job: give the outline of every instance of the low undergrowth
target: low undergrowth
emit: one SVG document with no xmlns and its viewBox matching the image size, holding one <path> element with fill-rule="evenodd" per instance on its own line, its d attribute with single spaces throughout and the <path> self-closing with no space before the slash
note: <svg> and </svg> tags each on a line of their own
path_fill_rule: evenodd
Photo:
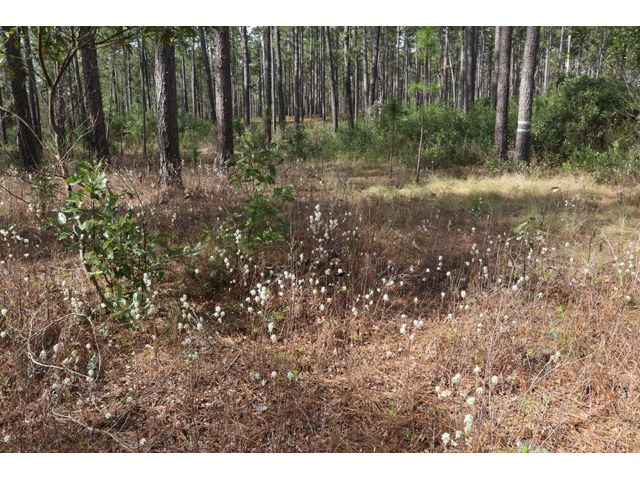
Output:
<svg viewBox="0 0 640 480">
<path fill-rule="evenodd" d="M 113 190 L 125 194 L 123 207 L 147 218 L 149 231 L 172 232 L 177 245 L 206 240 L 199 255 L 169 260 L 154 298 L 154 310 L 141 311 L 128 328 L 105 312 L 77 257 L 51 232 L 44 231 L 46 211 L 63 205 L 62 187 L 42 207 L 3 193 L 0 209 L 0 451 L 378 451 L 485 452 L 510 451 L 639 451 L 638 382 L 638 270 L 640 192 L 636 188 L 600 185 L 590 175 L 513 173 L 496 177 L 482 172 L 461 179 L 434 173 L 421 185 L 375 177 L 358 177 L 339 165 L 292 162 L 280 166 L 278 185 L 294 184 L 296 200 L 282 204 L 282 219 L 289 227 L 282 237 L 247 250 L 243 234 L 215 236 L 228 227 L 228 212 L 241 212 L 247 201 L 219 172 L 205 164 L 184 167 L 185 191 L 157 192 L 156 179 L 141 171 L 121 169 L 108 174 Z M 2 185 L 28 200 L 28 181 L 5 176 Z"/>
</svg>

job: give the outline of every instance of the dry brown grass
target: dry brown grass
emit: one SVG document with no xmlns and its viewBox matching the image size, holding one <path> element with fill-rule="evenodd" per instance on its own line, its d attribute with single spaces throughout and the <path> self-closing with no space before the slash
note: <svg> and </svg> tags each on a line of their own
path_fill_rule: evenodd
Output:
<svg viewBox="0 0 640 480">
<path fill-rule="evenodd" d="M 409 177 L 392 182 L 384 178 L 357 177 L 356 170 L 343 166 L 293 163 L 282 170 L 297 187 L 298 199 L 288 210 L 294 233 L 288 244 L 262 247 L 241 259 L 228 243 L 220 254 L 210 244 L 202 255 L 171 266 L 166 283 L 159 287 L 159 313 L 129 330 L 100 314 L 87 314 L 97 300 L 74 255 L 48 234 L 37 230 L 46 223 L 17 198 L 1 193 L 0 226 L 15 225 L 15 232 L 29 244 L 10 234 L 0 244 L 0 308 L 8 310 L 0 320 L 0 446 L 2 451 L 159 451 L 268 452 L 451 451 L 474 452 L 517 451 L 525 441 L 535 449 L 570 452 L 640 451 L 638 282 L 637 278 L 639 189 L 598 185 L 590 177 L 529 175 L 477 176 L 458 179 L 433 174 L 421 187 L 409 184 Z M 224 219 L 219 207 L 237 205 L 238 198 L 209 167 L 186 167 L 183 181 L 189 192 L 158 193 L 144 168 L 111 174 L 116 191 L 129 190 L 131 206 L 148 212 L 153 207 L 153 228 L 174 232 L 174 242 L 197 241 L 203 230 L 217 231 Z M 287 273 L 280 286 L 273 280 L 263 306 L 246 300 L 268 266 Z M 29 199 L 28 181 L 4 177 L 2 184 L 22 198 Z M 93 381 L 87 378 L 87 362 L 95 350 L 101 359 Z M 474 420 L 469 433 L 456 440 L 455 431 L 463 431 L 466 414 Z M 318 204 L 321 215 L 315 234 L 309 226 Z M 513 228 L 527 220 L 527 236 L 514 234 Z M 221 324 L 214 315 L 219 305 L 226 314 Z M 270 338 L 268 323 L 273 323 L 274 342 Z M 338 222 L 326 235 L 330 219 Z M 187 294 L 188 309 L 178 299 Z M 446 446 L 442 434 L 452 435 Z"/>
</svg>

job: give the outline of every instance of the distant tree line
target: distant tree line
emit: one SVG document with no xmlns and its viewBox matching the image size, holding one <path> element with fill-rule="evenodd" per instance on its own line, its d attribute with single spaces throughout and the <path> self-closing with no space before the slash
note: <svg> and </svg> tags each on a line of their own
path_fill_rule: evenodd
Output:
<svg viewBox="0 0 640 480">
<path fill-rule="evenodd" d="M 217 124 L 218 161 L 225 165 L 234 149 L 234 118 L 246 125 L 258 117 L 264 122 L 265 143 L 268 147 L 275 131 L 288 120 L 300 125 L 311 117 L 332 123 L 333 129 L 354 128 L 361 117 L 368 121 L 372 106 L 394 100 L 411 109 L 433 104 L 468 112 L 478 99 L 490 99 L 496 111 L 495 145 L 498 158 L 507 159 L 506 115 L 509 98 L 520 98 L 515 158 L 527 161 L 533 96 L 561 77 L 581 74 L 595 77 L 610 75 L 637 81 L 640 70 L 640 27 L 409 27 L 353 26 L 331 27 L 84 27 L 2 27 L 0 60 L 0 143 L 8 144 L 8 127 L 15 127 L 17 149 L 26 169 L 40 166 L 44 145 L 49 145 L 55 159 L 63 166 L 75 146 L 81 143 L 94 158 L 107 160 L 115 153 L 115 139 L 123 135 L 118 119 L 128 115 L 141 118 L 143 155 L 147 156 L 148 112 L 155 116 L 162 183 L 180 182 L 180 154 L 178 142 L 178 117 L 189 116 Z"/>
</svg>

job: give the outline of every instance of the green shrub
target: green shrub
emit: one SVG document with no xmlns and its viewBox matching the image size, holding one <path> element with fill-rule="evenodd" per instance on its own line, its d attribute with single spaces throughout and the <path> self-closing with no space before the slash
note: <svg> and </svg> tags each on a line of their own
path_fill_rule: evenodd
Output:
<svg viewBox="0 0 640 480">
<path fill-rule="evenodd" d="M 244 250 L 250 250 L 260 248 L 266 244 L 284 240 L 284 235 L 289 231 L 289 225 L 284 216 L 283 204 L 294 200 L 293 186 L 279 187 L 275 186 L 276 180 L 276 167 L 284 162 L 282 156 L 276 152 L 275 147 L 266 148 L 263 141 L 244 136 L 242 145 L 237 148 L 239 154 L 231 163 L 228 174 L 229 183 L 245 196 L 242 211 L 229 212 L 227 223 L 219 235 L 224 239 L 234 239 L 237 245 Z"/>
<path fill-rule="evenodd" d="M 145 218 L 135 215 L 131 208 L 125 210 L 120 201 L 123 195 L 113 193 L 99 163 L 82 162 L 76 165 L 74 175 L 65 180 L 69 187 L 69 194 L 64 205 L 56 209 L 57 217 L 49 217 L 50 228 L 57 233 L 59 239 L 66 242 L 65 247 L 78 251 L 85 269 L 101 300 L 101 305 L 109 310 L 113 316 L 124 321 L 129 325 L 145 313 L 153 313 L 152 294 L 153 286 L 162 281 L 167 260 L 178 255 L 199 253 L 199 246 L 190 249 L 168 246 L 165 239 L 169 234 L 149 232 Z"/>
<path fill-rule="evenodd" d="M 577 153 L 587 151 L 604 152 L 620 134 L 626 130 L 629 137 L 629 125 L 625 125 L 632 116 L 627 88 L 612 79 L 579 76 L 570 78 L 561 78 L 552 84 L 545 93 L 537 97 L 534 104 L 534 118 L 532 126 L 532 145 L 539 152 L 544 152 L 563 160 L 575 157 Z"/>
</svg>

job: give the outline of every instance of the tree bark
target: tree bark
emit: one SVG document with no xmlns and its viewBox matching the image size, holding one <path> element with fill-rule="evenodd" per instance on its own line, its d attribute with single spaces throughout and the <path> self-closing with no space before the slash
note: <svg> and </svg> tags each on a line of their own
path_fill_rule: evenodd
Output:
<svg viewBox="0 0 640 480">
<path fill-rule="evenodd" d="M 146 161 L 147 155 L 147 143 L 146 120 L 146 109 L 147 111 L 146 94 L 145 70 L 144 55 L 144 37 L 141 37 L 140 60 L 140 68 L 141 90 L 142 119 L 142 129 L 143 151 L 143 157 Z"/>
<path fill-rule="evenodd" d="M 299 65 L 300 61 L 298 41 L 299 37 L 297 25 L 292 27 L 293 43 L 293 94 L 294 116 L 294 120 L 297 125 L 301 122 L 301 112 L 300 97 L 299 93 L 300 89 L 300 80 L 299 73 L 300 69 Z"/>
<path fill-rule="evenodd" d="M 206 41 L 204 28 L 200 25 L 198 28 L 201 47 L 207 87 L 207 97 L 208 101 L 207 106 L 207 113 L 209 118 L 215 123 L 216 119 L 215 106 L 215 97 L 212 77 L 209 58 Z"/>
<path fill-rule="evenodd" d="M 539 43 L 540 27 L 527 27 L 526 41 L 520 87 L 518 122 L 514 160 L 529 162 L 529 156 L 531 132 L 532 109 L 534 89 L 534 77 L 536 69 L 536 63 Z"/>
<path fill-rule="evenodd" d="M 248 46 L 247 27 L 243 25 L 242 30 L 242 50 L 243 72 L 243 117 L 245 126 L 249 126 L 250 122 L 250 89 L 249 66 L 250 59 Z"/>
<path fill-rule="evenodd" d="M 496 111 L 495 134 L 494 143 L 497 149 L 497 159 L 506 161 L 508 153 L 508 115 L 510 63 L 510 56 L 512 32 L 512 27 L 497 27 L 499 63 L 497 72 L 497 98 Z"/>
<path fill-rule="evenodd" d="M 264 103 L 265 144 L 268 149 L 271 145 L 271 126 L 273 105 L 272 104 L 271 53 L 271 27 L 266 25 L 263 29 L 263 51 Z"/>
<path fill-rule="evenodd" d="M 36 85 L 35 72 L 31 55 L 31 48 L 29 36 L 29 27 L 23 26 L 23 33 L 25 40 L 25 58 L 29 82 L 29 87 L 28 91 L 31 115 L 34 131 L 37 137 L 41 139 L 42 137 L 41 117 L 40 108 Z M 80 100 L 82 100 L 82 87 L 80 83 L 78 83 Z M 77 70 L 77 57 L 74 55 L 74 62 Z M 42 145 L 38 143 L 40 154 L 42 150 Z"/>
<path fill-rule="evenodd" d="M 545 64 L 544 79 L 544 89 L 546 90 L 549 84 L 551 52 L 552 38 L 552 32 L 553 26 L 547 27 L 548 31 L 546 46 Z"/>
<path fill-rule="evenodd" d="M 348 116 L 348 124 L 350 129 L 354 129 L 354 112 L 351 87 L 351 65 L 350 54 L 349 27 L 344 25 L 344 74 L 345 96 L 345 100 Z"/>
<path fill-rule="evenodd" d="M 278 104 L 278 118 L 281 128 L 284 129 L 286 123 L 284 95 L 283 88 L 283 69 L 281 53 L 280 38 L 280 28 L 276 26 L 275 29 L 275 50 L 276 54 L 275 58 L 276 68 L 276 77 Z"/>
<path fill-rule="evenodd" d="M 85 91 L 85 97 L 86 109 L 90 125 L 91 133 L 90 139 L 91 153 L 93 159 L 103 159 L 108 162 L 109 154 L 103 107 L 98 65 L 94 38 L 91 27 L 85 26 L 80 28 L 79 38 L 83 68 L 83 72 Z"/>
<path fill-rule="evenodd" d="M 464 114 L 468 113 L 475 99 L 475 88 L 476 66 L 476 50 L 475 45 L 476 27 L 469 26 L 465 28 L 465 78 L 464 101 Z"/>
<path fill-rule="evenodd" d="M 497 108 L 497 90 L 498 78 L 500 67 L 500 35 L 499 35 L 501 27 L 496 27 L 495 31 L 495 35 L 494 56 L 494 60 L 493 73 L 491 87 L 491 97 L 494 108 Z"/>
<path fill-rule="evenodd" d="M 178 124 L 177 97 L 175 66 L 175 46 L 163 43 L 159 38 L 155 46 L 155 77 L 159 151 L 160 161 L 160 184 L 164 186 L 174 183 L 181 186 L 181 167 L 179 147 Z"/>
<path fill-rule="evenodd" d="M 570 34 L 568 35 L 567 44 L 567 53 L 566 58 L 565 75 L 568 76 L 571 74 L 571 55 L 572 39 L 572 35 Z"/>
<path fill-rule="evenodd" d="M 369 105 L 368 102 L 368 75 L 369 67 L 368 63 L 367 40 L 367 27 L 363 25 L 362 38 L 362 47 L 363 61 L 362 65 L 363 87 L 363 95 L 362 99 L 363 107 L 363 112 L 368 122 L 368 114 L 367 114 Z"/>
<path fill-rule="evenodd" d="M 374 29 L 373 46 L 373 50 L 370 74 L 369 77 L 369 92 L 368 90 L 369 97 L 368 104 L 369 108 L 374 104 L 377 99 L 376 93 L 376 89 L 378 73 L 378 66 L 380 45 L 381 31 L 381 26 L 375 26 Z"/>
<path fill-rule="evenodd" d="M 15 111 L 17 127 L 17 137 L 19 149 L 22 156 L 25 167 L 29 169 L 36 168 L 39 164 L 40 158 L 38 144 L 33 127 L 26 85 L 26 75 L 20 48 L 20 38 L 17 31 L 12 31 L 13 27 L 2 27 L 8 34 L 5 44 L 7 64 L 15 107 Z"/>
<path fill-rule="evenodd" d="M 330 76 L 331 96 L 332 116 L 333 130 L 335 134 L 338 130 L 338 96 L 337 77 L 337 73 L 333 58 L 331 43 L 331 39 L 329 27 L 325 25 L 325 37 L 327 56 L 329 66 Z"/>
<path fill-rule="evenodd" d="M 229 27 L 221 26 L 214 29 L 214 37 L 216 77 L 216 91 L 217 99 L 216 103 L 218 126 L 218 159 L 220 166 L 226 166 L 230 156 L 234 154 L 233 141 L 232 108 L 231 73 Z"/>
</svg>

